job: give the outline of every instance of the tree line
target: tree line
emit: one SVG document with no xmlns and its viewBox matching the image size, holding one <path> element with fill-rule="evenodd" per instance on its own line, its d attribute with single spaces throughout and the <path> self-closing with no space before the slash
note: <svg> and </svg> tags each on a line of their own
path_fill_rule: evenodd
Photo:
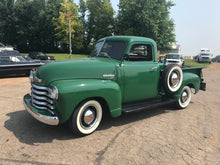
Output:
<svg viewBox="0 0 220 165">
<path fill-rule="evenodd" d="M 159 50 L 164 50 L 169 49 L 170 45 L 175 42 L 174 23 L 170 16 L 170 8 L 174 5 L 171 1 L 163 0 L 119 0 L 119 8 L 116 14 L 111 5 L 110 0 L 80 0 L 78 5 L 71 0 L 0 0 L 0 42 L 13 46 L 21 52 L 39 51 L 48 52 L 68 52 L 69 46 L 68 36 L 69 30 L 68 22 L 66 18 L 67 11 L 71 11 L 71 25 L 72 45 L 73 53 L 89 53 L 89 52 L 96 41 L 101 38 L 112 35 L 125 35 L 149 37 L 155 40 Z"/>
</svg>

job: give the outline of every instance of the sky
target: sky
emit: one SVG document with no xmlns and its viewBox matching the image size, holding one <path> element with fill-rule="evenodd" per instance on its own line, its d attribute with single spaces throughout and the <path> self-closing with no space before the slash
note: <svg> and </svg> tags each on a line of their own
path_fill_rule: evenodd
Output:
<svg viewBox="0 0 220 165">
<path fill-rule="evenodd" d="M 175 25 L 175 31 L 177 44 L 181 45 L 182 54 L 185 56 L 194 56 L 198 54 L 201 48 L 209 48 L 215 56 L 220 54 L 220 0 L 208 0 L 210 1 L 204 0 L 173 0 L 171 1 L 176 4 L 170 10 L 170 16 L 173 20 Z M 119 0 L 111 0 L 112 7 L 117 13 L 118 7 Z M 79 0 L 74 0 L 78 4 Z"/>
</svg>

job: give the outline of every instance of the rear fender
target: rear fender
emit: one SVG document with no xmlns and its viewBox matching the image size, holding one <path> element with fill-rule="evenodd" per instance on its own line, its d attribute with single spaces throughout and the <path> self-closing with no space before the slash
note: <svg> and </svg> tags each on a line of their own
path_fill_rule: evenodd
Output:
<svg viewBox="0 0 220 165">
<path fill-rule="evenodd" d="M 117 83 L 114 82 L 109 80 L 97 80 L 85 79 L 83 80 L 66 80 L 56 81 L 51 84 L 57 87 L 59 94 L 58 100 L 56 102 L 56 113 L 57 111 L 59 117 L 60 123 L 64 123 L 68 120 L 79 103 L 80 103 L 84 100 L 91 98 L 99 98 L 103 99 L 107 103 L 110 113 L 112 117 L 117 117 L 121 115 L 121 93 L 120 88 Z"/>
<path fill-rule="evenodd" d="M 180 96 L 182 89 L 186 86 L 190 86 L 188 87 L 193 88 L 195 89 L 195 93 L 197 93 L 199 91 L 200 87 L 201 80 L 199 76 L 196 74 L 187 72 L 183 72 L 183 81 L 181 86 L 179 90 L 176 92 L 175 96 L 174 96 L 177 101 L 180 97 Z"/>
</svg>

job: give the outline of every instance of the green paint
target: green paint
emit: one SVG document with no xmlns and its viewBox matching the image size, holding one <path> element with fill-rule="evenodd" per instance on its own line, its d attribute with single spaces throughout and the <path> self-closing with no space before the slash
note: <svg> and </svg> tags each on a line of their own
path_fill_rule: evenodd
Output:
<svg viewBox="0 0 220 165">
<path fill-rule="evenodd" d="M 142 37 L 120 36 L 113 36 L 104 38 L 98 41 L 122 41 L 126 43 L 126 47 L 120 60 L 113 59 L 106 57 L 94 57 L 75 60 L 52 62 L 40 67 L 36 75 L 39 79 L 43 79 L 41 83 L 34 82 L 35 84 L 48 87 L 56 86 L 58 90 L 59 94 L 58 100 L 55 101 L 55 115 L 59 117 L 60 124 L 66 122 L 70 117 L 78 105 L 83 101 L 87 99 L 95 99 L 106 105 L 104 111 L 109 111 L 112 117 L 117 117 L 121 115 L 122 108 L 122 104 L 132 102 L 142 101 L 145 100 L 162 97 L 161 95 L 164 91 L 161 85 L 161 74 L 164 68 L 164 64 L 158 63 L 156 44 L 153 40 Z M 197 93 L 200 87 L 201 67 L 195 68 L 187 68 L 183 69 L 183 83 L 181 88 L 173 95 L 166 94 L 167 97 L 179 99 L 180 95 L 180 92 L 185 85 L 189 85 L 194 88 Z M 152 60 L 148 61 L 134 61 L 126 59 L 133 45 L 138 45 L 141 44 L 151 45 Z M 34 111 L 40 113 L 43 111 L 33 108 Z M 26 97 L 23 99 L 31 99 Z"/>
</svg>

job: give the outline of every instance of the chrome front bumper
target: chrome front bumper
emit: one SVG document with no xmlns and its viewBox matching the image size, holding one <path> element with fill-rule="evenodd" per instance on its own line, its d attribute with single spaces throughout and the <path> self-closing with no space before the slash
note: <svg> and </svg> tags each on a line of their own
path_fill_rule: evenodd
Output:
<svg viewBox="0 0 220 165">
<path fill-rule="evenodd" d="M 26 109 L 34 118 L 43 123 L 50 125 L 58 125 L 59 123 L 59 118 L 56 116 L 50 116 L 44 115 L 36 111 L 34 107 L 31 106 L 31 100 L 30 95 L 25 95 L 23 99 L 24 105 Z"/>
</svg>

